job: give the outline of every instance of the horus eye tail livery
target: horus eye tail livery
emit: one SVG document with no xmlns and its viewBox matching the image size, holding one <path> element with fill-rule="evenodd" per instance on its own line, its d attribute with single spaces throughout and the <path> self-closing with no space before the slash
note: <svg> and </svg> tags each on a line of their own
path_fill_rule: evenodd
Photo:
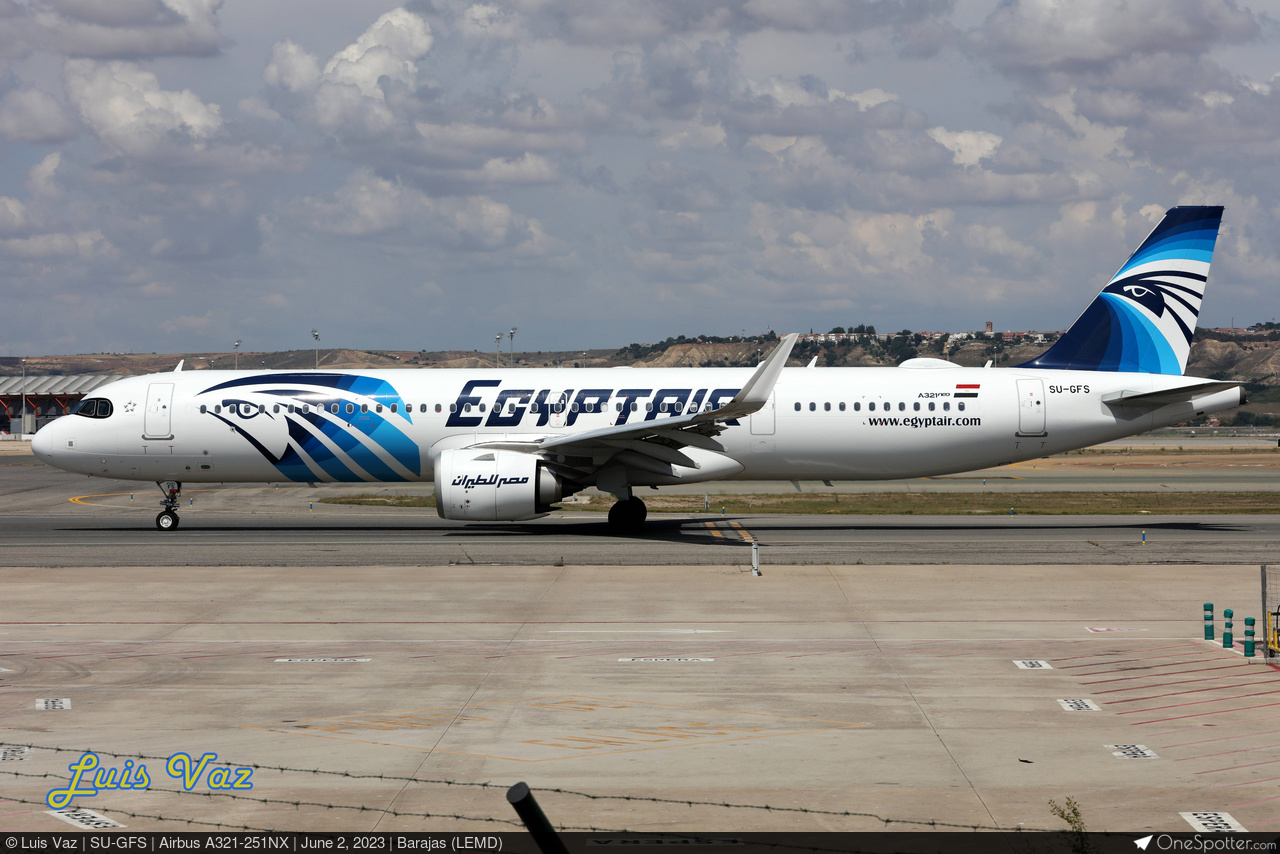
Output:
<svg viewBox="0 0 1280 854">
<path fill-rule="evenodd" d="M 1182 375 L 1185 368 L 1223 212 L 1222 206 L 1181 206 L 1172 208 L 1073 325 L 1044 355 L 1017 367 Z"/>
</svg>

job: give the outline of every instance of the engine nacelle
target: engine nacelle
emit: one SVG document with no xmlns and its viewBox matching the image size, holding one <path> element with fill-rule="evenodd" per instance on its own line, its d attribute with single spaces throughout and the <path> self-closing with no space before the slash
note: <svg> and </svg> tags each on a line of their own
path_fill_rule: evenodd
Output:
<svg viewBox="0 0 1280 854">
<path fill-rule="evenodd" d="M 550 505 L 577 490 L 569 487 L 537 457 L 517 452 L 479 449 L 450 449 L 442 452 L 435 466 L 435 501 L 439 516 L 446 519 L 470 521 L 519 521 L 533 518 L 551 511 Z"/>
</svg>

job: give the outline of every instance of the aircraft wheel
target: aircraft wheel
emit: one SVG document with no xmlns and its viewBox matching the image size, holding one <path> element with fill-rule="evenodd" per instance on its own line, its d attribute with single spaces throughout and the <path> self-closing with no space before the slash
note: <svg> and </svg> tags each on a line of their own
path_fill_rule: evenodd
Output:
<svg viewBox="0 0 1280 854">
<path fill-rule="evenodd" d="M 156 525 L 159 530 L 166 531 L 177 529 L 179 523 L 179 519 L 176 513 L 167 510 L 160 513 L 156 518 Z"/>
<path fill-rule="evenodd" d="M 614 533 L 622 535 L 633 535 L 638 533 L 642 530 L 647 514 L 647 509 L 641 499 L 633 498 L 616 502 L 609 510 L 609 524 Z"/>
</svg>

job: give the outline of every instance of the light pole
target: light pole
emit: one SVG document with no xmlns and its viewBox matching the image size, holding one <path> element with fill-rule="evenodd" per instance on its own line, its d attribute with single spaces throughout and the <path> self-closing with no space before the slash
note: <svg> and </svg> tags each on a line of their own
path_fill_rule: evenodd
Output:
<svg viewBox="0 0 1280 854">
<path fill-rule="evenodd" d="M 20 434 L 25 434 L 25 412 L 26 406 L 25 381 L 25 367 L 27 360 L 22 358 L 21 362 L 22 370 L 22 401 L 20 413 Z"/>
<path fill-rule="evenodd" d="M 495 367 L 500 367 L 500 344 L 502 333 L 498 333 L 495 337 Z"/>
<path fill-rule="evenodd" d="M 238 352 L 241 345 L 241 340 L 237 339 L 234 343 L 235 359 L 235 369 L 238 370 Z"/>
<path fill-rule="evenodd" d="M 514 352 L 514 336 L 517 330 L 517 327 L 512 327 L 509 334 L 510 342 L 510 352 L 512 365 L 515 365 Z"/>
<path fill-rule="evenodd" d="M 318 371 L 318 344 L 320 337 L 318 330 L 313 328 L 311 334 L 315 342 L 315 367 Z"/>
</svg>

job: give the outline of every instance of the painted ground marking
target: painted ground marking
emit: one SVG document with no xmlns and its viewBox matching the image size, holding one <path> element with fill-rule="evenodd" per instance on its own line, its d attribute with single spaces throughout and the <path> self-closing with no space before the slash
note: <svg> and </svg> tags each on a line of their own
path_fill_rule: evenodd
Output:
<svg viewBox="0 0 1280 854">
<path fill-rule="evenodd" d="M 50 811 L 45 812 L 79 828 L 92 830 L 97 829 L 122 828 L 126 826 L 94 811 L 79 806 L 62 810 Z"/>
<path fill-rule="evenodd" d="M 1197 812 L 1180 812 L 1179 815 L 1187 821 L 1197 831 L 1213 833 L 1218 832 L 1247 832 L 1245 828 L 1228 813 L 1213 811 L 1199 811 Z"/>
<path fill-rule="evenodd" d="M 1058 699 L 1057 702 L 1065 711 L 1101 711 L 1100 707 L 1092 701 L 1087 699 Z"/>
<path fill-rule="evenodd" d="M 1103 745 L 1105 749 L 1111 750 L 1114 756 L 1122 758 L 1133 758 L 1138 759 L 1159 758 L 1157 754 L 1151 749 L 1142 744 L 1132 744 L 1122 745 L 1113 744 L 1109 745 Z"/>
</svg>

